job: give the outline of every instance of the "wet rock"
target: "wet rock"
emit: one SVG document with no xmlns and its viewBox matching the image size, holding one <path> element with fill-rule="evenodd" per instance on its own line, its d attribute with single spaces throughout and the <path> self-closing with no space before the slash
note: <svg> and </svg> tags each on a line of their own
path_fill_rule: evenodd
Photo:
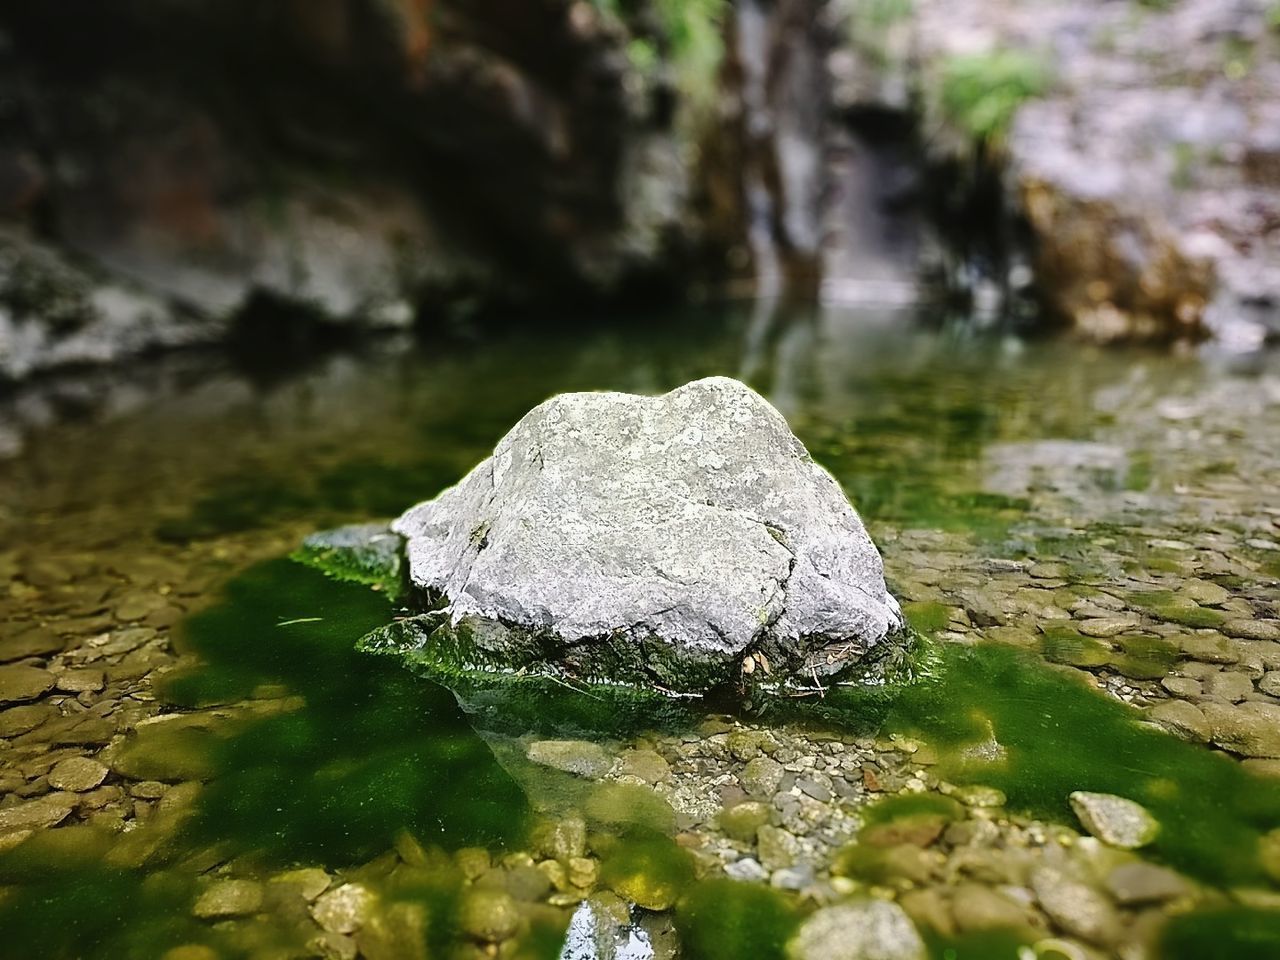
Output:
<svg viewBox="0 0 1280 960">
<path fill-rule="evenodd" d="M 55 680 L 54 675 L 47 670 L 26 666 L 0 666 L 0 703 L 20 702 L 34 699 L 42 695 L 52 688 Z"/>
<path fill-rule="evenodd" d="M 867 900 L 841 904 L 820 909 L 805 920 L 787 946 L 788 960 L 924 960 L 926 953 L 925 945 L 910 919 L 899 905 L 885 901 Z"/>
<path fill-rule="evenodd" d="M 104 671 L 86 668 L 67 670 L 57 674 L 56 689 L 70 693 L 97 692 L 105 686 Z"/>
<path fill-rule="evenodd" d="M 1198 603 L 1209 606 L 1217 606 L 1230 599 L 1231 595 L 1226 589 L 1212 582 L 1198 579 L 1191 579 L 1183 582 L 1182 589 L 1183 593 Z"/>
<path fill-rule="evenodd" d="M 613 759 L 600 745 L 586 741 L 548 741 L 534 741 L 528 746 L 527 755 L 532 762 L 589 779 L 598 779 L 608 773 L 613 764 Z"/>
<path fill-rule="evenodd" d="M 1067 933 L 1095 943 L 1110 944 L 1118 938 L 1121 929 L 1119 915 L 1109 901 L 1091 886 L 1054 867 L 1040 867 L 1031 874 L 1030 884 L 1041 907 L 1054 923 Z"/>
<path fill-rule="evenodd" d="M 0 808 L 0 835 L 22 830 L 41 829 L 56 825 L 66 818 L 75 806 L 76 800 L 71 794 L 50 794 L 8 807 Z"/>
<path fill-rule="evenodd" d="M 999 929 L 1024 930 L 1030 927 L 1029 913 L 1025 905 L 1016 902 L 995 889 L 980 884 L 964 883 L 956 887 L 952 895 L 952 911 L 955 929 L 962 932 L 995 930 Z"/>
<path fill-rule="evenodd" d="M 1261 702 L 1247 702 L 1236 706 L 1208 701 L 1201 705 L 1201 709 L 1211 728 L 1211 739 L 1214 744 L 1247 757 L 1280 758 L 1280 705 Z"/>
<path fill-rule="evenodd" d="M 757 831 L 758 857 L 762 866 L 769 871 L 790 867 L 795 864 L 799 851 L 799 845 L 795 836 L 786 830 L 769 825 L 763 825 Z"/>
<path fill-rule="evenodd" d="M 743 788 L 750 796 L 758 798 L 768 798 L 776 792 L 785 772 L 781 764 L 769 757 L 757 757 L 746 764 L 739 776 L 739 780 Z"/>
<path fill-rule="evenodd" d="M 1203 686 L 1203 694 L 1208 697 L 1233 702 L 1238 702 L 1244 699 L 1254 692 L 1253 682 L 1242 673 L 1225 671 L 1206 677 Z"/>
<path fill-rule="evenodd" d="M 13 707 L 0 712 L 0 738 L 10 738 L 29 732 L 42 724 L 54 714 L 53 708 L 45 703 Z"/>
<path fill-rule="evenodd" d="M 1212 733 L 1212 727 L 1204 712 L 1196 706 L 1181 700 L 1171 700 L 1159 704 L 1152 708 L 1148 715 L 1152 720 L 1179 737 L 1197 742 L 1208 742 Z"/>
<path fill-rule="evenodd" d="M 671 778 L 670 764 L 662 755 L 652 750 L 628 750 L 621 755 L 618 771 L 619 776 L 632 776 L 651 784 L 665 782 Z"/>
<path fill-rule="evenodd" d="M 391 904 L 371 917 L 355 937 L 360 956 L 368 960 L 429 960 L 427 936 L 430 918 L 425 903 L 398 902 Z"/>
<path fill-rule="evenodd" d="M 271 877 L 270 883 L 277 883 L 296 887 L 303 899 L 309 902 L 314 901 L 327 890 L 333 880 L 322 868 L 300 868 L 279 873 Z"/>
<path fill-rule="evenodd" d="M 484 942 L 500 942 L 513 936 L 519 928 L 521 917 L 515 901 L 509 894 L 498 891 L 473 889 L 464 897 L 459 913 L 459 925 L 467 935 Z"/>
<path fill-rule="evenodd" d="M 193 914 L 199 918 L 211 920 L 250 915 L 258 911 L 263 903 L 263 887 L 255 881 L 239 879 L 228 879 L 215 882 L 199 896 L 193 908 Z"/>
<path fill-rule="evenodd" d="M 1068 797 L 1073 809 L 1086 831 L 1111 846 L 1126 849 L 1135 849 L 1151 842 L 1159 832 L 1159 824 L 1144 807 L 1128 799 L 1110 794 L 1075 791 Z"/>
<path fill-rule="evenodd" d="M 1222 624 L 1222 631 L 1230 636 L 1248 640 L 1267 641 L 1280 641 L 1280 620 L 1246 619 L 1231 619 Z"/>
<path fill-rule="evenodd" d="M 341 934 L 350 934 L 358 930 L 371 914 L 376 901 L 374 894 L 364 884 L 348 883 L 327 892 L 318 898 L 310 910 L 315 920 L 324 930 Z"/>
<path fill-rule="evenodd" d="M 1186 879 L 1170 869 L 1153 864 L 1138 861 L 1117 866 L 1106 875 L 1105 887 L 1120 905 L 1129 906 L 1161 902 L 1178 898 L 1189 893 L 1192 888 Z"/>
<path fill-rule="evenodd" d="M 473 638 L 477 654 L 519 666 L 544 660 L 548 637 L 580 672 L 692 690 L 735 679 L 748 649 L 766 654 L 774 675 L 830 675 L 852 665 L 903 627 L 898 605 L 885 590 L 881 558 L 834 478 L 815 464 L 775 409 L 749 388 L 728 378 L 709 378 L 655 398 L 614 393 L 568 394 L 550 399 L 526 416 L 460 484 L 405 513 L 392 527 L 404 537 L 414 585 L 447 598 L 452 624 Z"/>
<path fill-rule="evenodd" d="M 727 865 L 724 872 L 732 879 L 744 882 L 763 882 L 769 878 L 769 873 L 760 863 L 757 859 L 750 857 L 745 857 Z"/>
<path fill-rule="evenodd" d="M 61 761 L 54 766 L 48 775 L 49 784 L 56 789 L 74 792 L 84 792 L 93 789 L 102 783 L 108 773 L 108 767 L 88 757 L 73 757 Z"/>
<path fill-rule="evenodd" d="M 1257 685 L 1257 689 L 1261 692 L 1271 696 L 1280 698 L 1280 671 L 1268 671 L 1264 676 L 1259 679 Z M 3 715 L 0 715 L 1 722 Z"/>
<path fill-rule="evenodd" d="M 63 639 L 47 628 L 36 626 L 20 630 L 0 639 L 0 664 L 34 657 L 44 657 L 61 651 L 65 645 Z"/>
<path fill-rule="evenodd" d="M 719 819 L 719 826 L 729 837 L 742 843 L 754 842 L 758 830 L 769 822 L 770 810 L 764 803 L 756 801 L 746 801 L 721 812 Z"/>
</svg>

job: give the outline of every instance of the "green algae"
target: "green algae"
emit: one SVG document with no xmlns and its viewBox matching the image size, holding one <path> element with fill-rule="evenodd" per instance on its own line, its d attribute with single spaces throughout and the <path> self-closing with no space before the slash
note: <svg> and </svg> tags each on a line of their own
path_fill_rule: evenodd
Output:
<svg viewBox="0 0 1280 960">
<path fill-rule="evenodd" d="M 676 925 L 681 937 L 682 955 L 689 960 L 739 960 L 748 956 L 755 960 L 782 960 L 785 956 L 785 945 L 799 924 L 800 915 L 796 905 L 789 899 L 769 888 L 728 880 L 708 880 L 698 885 L 683 898 L 676 911 Z"/>
<path fill-rule="evenodd" d="M 1162 930 L 1159 949 L 1162 960 L 1273 960 L 1280 955 L 1280 912 L 1236 906 L 1203 909 L 1174 917 Z"/>
<path fill-rule="evenodd" d="M 934 681 L 903 688 L 885 719 L 887 728 L 924 740 L 940 750 L 939 774 L 957 783 L 991 785 L 1005 792 L 1010 808 L 1066 823 L 1075 822 L 1068 803 L 1069 793 L 1078 790 L 1117 794 L 1139 802 L 1161 823 L 1162 831 L 1149 849 L 1154 858 L 1214 884 L 1268 883 L 1258 858 L 1260 834 L 1280 825 L 1280 784 L 1253 776 L 1228 759 L 1143 724 L 1139 713 L 1086 684 L 1078 674 L 1045 665 L 1023 651 L 991 644 L 969 648 L 943 647 L 943 667 Z"/>
</svg>

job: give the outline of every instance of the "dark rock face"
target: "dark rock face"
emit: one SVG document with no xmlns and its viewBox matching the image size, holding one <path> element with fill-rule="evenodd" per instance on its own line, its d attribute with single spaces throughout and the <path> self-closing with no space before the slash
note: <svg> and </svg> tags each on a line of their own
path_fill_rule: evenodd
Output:
<svg viewBox="0 0 1280 960">
<path fill-rule="evenodd" d="M 411 584 L 442 609 L 465 658 L 507 669 L 560 669 L 579 679 L 657 684 L 678 691 L 699 691 L 760 670 L 761 677 L 815 679 L 849 672 L 884 654 L 883 644 L 904 627 L 898 604 L 886 591 L 880 555 L 835 480 L 812 460 L 776 409 L 740 382 L 722 377 L 696 381 L 658 398 L 612 393 L 564 394 L 545 402 L 524 417 L 485 460 L 455 487 L 405 513 L 391 528 L 404 537 Z"/>
<path fill-rule="evenodd" d="M 661 29 L 600 16 L 591 5 L 560 0 L 315 0 L 198 0 L 194 3 L 19 5 L 0 15 L 0 85 L 6 92 L 0 122 L 0 212 L 25 236 L 70 252 L 98 276 L 125 282 L 161 306 L 150 345 L 181 339 L 164 328 L 191 314 L 209 320 L 201 336 L 216 339 L 251 298 L 261 294 L 304 308 L 328 324 L 407 327 L 419 312 L 484 298 L 498 303 L 615 292 L 650 275 L 676 273 L 690 178 L 684 136 L 664 73 Z M 63 345 L 52 328 L 3 369 L 9 376 L 91 358 L 94 351 Z M 643 70 L 628 57 L 627 44 L 648 36 L 660 59 Z M 131 340 L 96 352 L 123 355 L 139 345 Z"/>
</svg>

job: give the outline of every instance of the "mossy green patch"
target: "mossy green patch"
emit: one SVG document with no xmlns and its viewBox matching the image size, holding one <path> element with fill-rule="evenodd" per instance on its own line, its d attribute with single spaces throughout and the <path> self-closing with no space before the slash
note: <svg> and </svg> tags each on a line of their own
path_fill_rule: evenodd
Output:
<svg viewBox="0 0 1280 960">
<path fill-rule="evenodd" d="M 1014 933 L 1002 931 L 987 931 L 948 936 L 926 931 L 925 939 L 931 960 L 1023 960 L 1027 956 L 1028 944 Z"/>
<path fill-rule="evenodd" d="M 1195 628 L 1213 628 L 1222 624 L 1227 617 L 1219 611 L 1203 608 L 1188 598 L 1178 596 L 1173 591 L 1157 590 L 1158 591 L 1134 592 L 1128 594 L 1126 598 L 1131 605 L 1137 607 L 1156 619 Z M 1147 568 L 1151 568 L 1152 559 L 1146 561 Z"/>
<path fill-rule="evenodd" d="M 1273 960 L 1280 955 L 1280 912 L 1233 906 L 1204 909 L 1174 917 L 1165 927 L 1160 938 L 1160 957 L 1164 960 Z"/>
<path fill-rule="evenodd" d="M 944 604 L 932 601 L 905 602 L 902 606 L 903 614 L 914 629 L 927 633 L 936 632 L 944 629 L 950 624 L 950 608 Z"/>
<path fill-rule="evenodd" d="M 681 936 L 682 954 L 690 960 L 740 960 L 749 956 L 755 960 L 781 960 L 785 955 L 785 945 L 799 923 L 800 916 L 793 902 L 776 891 L 764 887 L 726 880 L 708 880 L 696 886 L 678 905 L 675 924 Z"/>
<path fill-rule="evenodd" d="M 693 885 L 695 878 L 692 856 L 667 837 L 641 830 L 625 836 L 614 838 L 601 849 L 602 859 L 601 876 L 604 884 L 627 900 L 649 910 L 664 910 L 669 908 Z"/>
<path fill-rule="evenodd" d="M 1190 874 L 1217 884 L 1267 883 L 1258 855 L 1260 834 L 1280 825 L 1280 784 L 1248 774 L 1232 761 L 1144 725 L 1135 710 L 1100 693 L 1072 671 L 1046 666 L 1025 652 L 1002 646 L 984 645 L 970 648 L 943 647 L 943 665 L 936 680 L 903 688 L 886 719 L 886 727 L 926 741 L 941 750 L 940 775 L 959 783 L 983 783 L 1005 791 L 1010 808 L 1072 824 L 1068 795 L 1077 790 L 1117 794 L 1143 804 L 1161 824 L 1160 834 L 1149 849 L 1154 856 Z"/>
<path fill-rule="evenodd" d="M 1105 644 L 1096 639 L 1082 635 L 1076 629 L 1066 626 L 1054 625 L 1044 627 L 1041 645 L 1045 657 L 1052 662 L 1074 666 L 1087 667 L 1101 666 L 1108 663 L 1112 657 L 1112 650 Z"/>
</svg>

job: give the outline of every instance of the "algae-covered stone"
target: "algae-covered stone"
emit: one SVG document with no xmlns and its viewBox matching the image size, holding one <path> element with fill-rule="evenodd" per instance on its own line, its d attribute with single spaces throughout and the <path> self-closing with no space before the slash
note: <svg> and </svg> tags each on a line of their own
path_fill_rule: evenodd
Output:
<svg viewBox="0 0 1280 960">
<path fill-rule="evenodd" d="M 228 879 L 215 882 L 205 890 L 197 900 L 193 908 L 194 915 L 203 919 L 221 919 L 231 917 L 248 915 L 258 911 L 263 904 L 263 891 L 261 885 L 254 881 L 239 879 Z"/>
<path fill-rule="evenodd" d="M 476 660 L 516 667 L 555 663 L 581 677 L 628 680 L 690 691 L 735 679 L 748 652 L 763 654 L 770 676 L 828 676 L 864 661 L 904 628 L 898 605 L 886 590 L 880 556 L 834 478 L 814 462 L 778 412 L 750 388 L 728 378 L 709 378 L 654 398 L 615 393 L 571 393 L 550 399 L 525 416 L 482 463 L 457 485 L 406 512 L 391 527 L 404 537 L 412 585 L 447 604 L 449 624 Z"/>
<path fill-rule="evenodd" d="M 768 823 L 770 815 L 769 807 L 759 801 L 747 801 L 722 811 L 719 817 L 719 824 L 724 833 L 733 839 L 743 843 L 748 843 L 754 840 L 759 829 Z"/>
<path fill-rule="evenodd" d="M 894 902 L 867 900 L 822 908 L 806 919 L 787 946 L 788 960 L 924 960 L 926 952 L 925 944 L 905 911 Z"/>
<path fill-rule="evenodd" d="M 509 894 L 500 891 L 483 889 L 472 889 L 463 900 L 459 915 L 459 923 L 464 932 L 475 939 L 487 942 L 498 942 L 509 938 L 515 934 L 520 924 L 520 914 L 515 901 Z"/>
<path fill-rule="evenodd" d="M 609 771 L 613 763 L 612 758 L 600 745 L 586 741 L 547 741 L 535 741 L 528 746 L 527 755 L 532 762 L 586 778 L 597 779 Z"/>
<path fill-rule="evenodd" d="M 75 792 L 82 792 L 91 790 L 101 784 L 109 772 L 105 765 L 86 757 L 71 757 L 59 762 L 50 770 L 48 777 L 50 785 L 57 789 Z"/>
<path fill-rule="evenodd" d="M 1159 824 L 1144 807 L 1133 801 L 1110 794 L 1076 791 L 1069 798 L 1073 810 L 1086 830 L 1093 836 L 1111 846 L 1126 849 L 1136 849 L 1153 841 L 1159 831 Z"/>
</svg>

